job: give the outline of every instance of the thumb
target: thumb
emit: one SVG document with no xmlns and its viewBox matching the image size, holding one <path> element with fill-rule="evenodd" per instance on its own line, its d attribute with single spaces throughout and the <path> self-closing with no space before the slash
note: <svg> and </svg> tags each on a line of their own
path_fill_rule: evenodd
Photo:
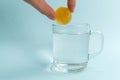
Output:
<svg viewBox="0 0 120 80">
<path fill-rule="evenodd" d="M 43 14 L 47 16 L 49 18 L 53 20 L 55 19 L 55 13 L 53 9 L 44 1 L 46 0 L 23 0 L 30 4 Z"/>
<path fill-rule="evenodd" d="M 67 2 L 68 7 L 71 12 L 74 12 L 75 7 L 76 3 L 76 0 L 68 0 L 68 4 Z"/>
</svg>

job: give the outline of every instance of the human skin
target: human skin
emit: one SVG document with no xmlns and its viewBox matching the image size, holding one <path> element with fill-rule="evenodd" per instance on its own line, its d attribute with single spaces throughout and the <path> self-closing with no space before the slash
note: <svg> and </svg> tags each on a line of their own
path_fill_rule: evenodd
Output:
<svg viewBox="0 0 120 80">
<path fill-rule="evenodd" d="M 46 0 L 23 0 L 30 4 L 40 12 L 48 17 L 49 19 L 54 20 L 55 20 L 56 16 L 55 15 L 55 11 L 51 8 L 53 7 L 49 6 L 49 4 L 44 1 Z M 74 12 L 75 7 L 76 3 L 76 0 L 67 0 L 67 5 L 70 11 L 73 12 Z M 60 1 L 61 0 L 59 0 L 59 1 Z"/>
</svg>

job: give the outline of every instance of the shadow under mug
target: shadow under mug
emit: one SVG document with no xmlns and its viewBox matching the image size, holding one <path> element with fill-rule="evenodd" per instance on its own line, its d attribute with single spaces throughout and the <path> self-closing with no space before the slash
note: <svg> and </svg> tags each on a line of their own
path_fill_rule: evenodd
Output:
<svg viewBox="0 0 120 80">
<path fill-rule="evenodd" d="M 82 24 L 78 25 L 53 25 L 53 66 L 54 70 L 64 72 L 78 72 L 84 69 L 84 67 L 85 69 L 89 60 L 90 59 L 96 56 L 101 53 L 103 46 L 104 37 L 102 33 L 100 32 L 91 32 L 90 25 L 88 24 Z"/>
</svg>

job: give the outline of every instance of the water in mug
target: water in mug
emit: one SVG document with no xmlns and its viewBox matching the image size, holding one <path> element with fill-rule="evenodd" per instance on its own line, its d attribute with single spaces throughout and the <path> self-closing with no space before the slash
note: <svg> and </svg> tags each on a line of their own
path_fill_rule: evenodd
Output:
<svg viewBox="0 0 120 80">
<path fill-rule="evenodd" d="M 73 70 L 75 69 L 84 68 L 86 66 L 88 59 L 88 49 L 89 45 L 88 47 L 89 41 L 89 33 L 75 34 L 68 34 L 58 33 L 54 33 L 53 36 L 53 40 L 54 38 L 53 42 L 54 50 L 53 49 L 54 53 L 54 63 L 57 68 L 62 69 L 66 69 L 70 70 L 69 69 Z"/>
</svg>

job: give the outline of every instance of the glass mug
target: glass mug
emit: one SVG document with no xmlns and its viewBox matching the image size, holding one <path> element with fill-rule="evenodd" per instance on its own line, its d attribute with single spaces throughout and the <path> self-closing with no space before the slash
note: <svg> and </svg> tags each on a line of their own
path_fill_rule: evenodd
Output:
<svg viewBox="0 0 120 80">
<path fill-rule="evenodd" d="M 102 34 L 99 32 L 91 32 L 90 27 L 90 25 L 88 24 L 81 24 L 79 25 L 53 25 L 53 66 L 54 70 L 64 72 L 77 72 L 83 70 L 85 68 L 86 68 L 88 62 L 90 58 L 92 58 L 101 53 L 103 46 L 103 34 Z M 97 47 L 93 46 L 91 42 L 95 43 L 96 41 L 97 39 L 99 41 L 95 44 L 99 44 L 98 45 Z M 92 49 L 94 47 L 99 49 L 93 51 L 91 50 L 90 52 L 90 45 L 92 45 Z M 94 40 L 95 38 L 96 40 Z"/>
</svg>

